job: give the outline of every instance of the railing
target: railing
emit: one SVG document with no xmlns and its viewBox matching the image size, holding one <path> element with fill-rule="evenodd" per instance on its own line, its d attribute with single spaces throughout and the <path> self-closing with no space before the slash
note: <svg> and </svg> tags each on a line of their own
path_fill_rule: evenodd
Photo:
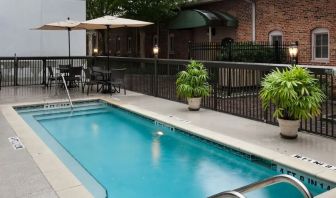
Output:
<svg viewBox="0 0 336 198">
<path fill-rule="evenodd" d="M 235 192 L 233 193 L 236 197 L 240 197 L 242 193 L 243 194 L 256 190 L 280 183 L 288 183 L 290 184 L 300 191 L 304 198 L 313 198 L 312 194 L 310 192 L 304 184 L 294 177 L 287 175 L 283 174 L 281 175 L 273 176 L 273 177 L 260 181 L 241 187 L 236 189 L 232 191 L 225 191 L 211 196 L 208 198 L 223 198 L 227 195 L 230 195 L 227 193 Z"/>
<path fill-rule="evenodd" d="M 277 120 L 273 118 L 272 113 L 275 111 L 273 106 L 266 110 L 262 109 L 261 102 L 259 97 L 260 83 L 264 76 L 276 68 L 285 68 L 289 65 L 281 65 L 257 63 L 239 63 L 219 61 L 203 61 L 209 72 L 210 76 L 211 92 L 210 96 L 202 98 L 202 106 L 206 108 L 272 124 L 277 124 Z M 176 74 L 185 68 L 189 61 L 187 60 L 158 59 L 156 68 L 154 59 L 144 58 L 109 57 L 110 67 L 117 68 L 127 68 L 126 79 L 126 85 L 127 89 L 145 94 L 180 102 L 186 102 L 185 99 L 181 98 L 176 95 Z M 16 61 L 14 58 L 0 58 L 0 66 L 3 76 L 3 86 L 20 86 L 38 84 L 45 84 L 47 78 L 49 74 L 46 70 L 46 66 L 52 66 L 56 71 L 57 64 L 68 64 L 68 57 L 18 57 Z M 307 66 L 312 72 L 315 77 L 319 80 L 320 86 L 329 98 L 322 105 L 322 113 L 320 116 L 301 122 L 300 129 L 309 132 L 325 136 L 336 138 L 336 112 L 334 112 L 336 103 L 334 97 L 336 93 L 334 89 L 333 67 L 320 67 Z M 107 57 L 72 57 L 73 66 L 82 66 L 87 67 L 93 65 L 107 67 Z M 24 63 L 29 63 L 28 66 L 23 67 Z"/>
<path fill-rule="evenodd" d="M 222 61 L 246 62 L 263 63 L 290 63 L 291 60 L 288 51 L 288 47 L 293 44 L 289 42 L 283 43 L 278 43 L 277 41 L 272 44 L 268 42 L 211 42 L 193 43 L 189 43 L 189 58 L 197 60 Z"/>
<path fill-rule="evenodd" d="M 71 109 L 73 109 L 73 105 L 70 95 L 66 81 L 64 77 L 64 74 L 61 74 L 61 79 L 62 77 L 63 84 L 65 88 L 69 102 Z"/>
<path fill-rule="evenodd" d="M 74 66 L 81 66 L 86 67 L 89 62 L 87 57 L 72 57 L 69 61 L 69 57 L 0 57 L 0 70 L 2 74 L 2 86 L 13 86 L 36 85 L 45 84 L 47 80 L 49 74 L 46 67 L 51 66 L 55 74 L 57 72 L 56 68 L 60 65 L 72 64 Z"/>
</svg>

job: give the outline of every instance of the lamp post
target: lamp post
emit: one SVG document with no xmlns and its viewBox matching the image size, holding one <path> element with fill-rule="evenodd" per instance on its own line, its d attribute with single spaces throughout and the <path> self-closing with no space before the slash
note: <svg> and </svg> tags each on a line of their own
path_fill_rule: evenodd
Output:
<svg viewBox="0 0 336 198">
<path fill-rule="evenodd" d="M 93 51 L 93 57 L 94 57 L 92 62 L 92 66 L 95 66 L 96 60 L 96 55 L 97 57 L 99 50 L 98 52 L 98 48 L 94 48 Z"/>
<path fill-rule="evenodd" d="M 297 43 L 293 43 L 289 48 L 289 52 L 291 59 L 291 65 L 294 66 L 297 62 L 296 63 L 298 51 L 298 47 Z"/>
<path fill-rule="evenodd" d="M 156 98 L 158 95 L 158 67 L 157 69 L 158 64 L 158 60 L 159 48 L 157 44 L 153 47 L 154 61 L 154 94 Z"/>
</svg>

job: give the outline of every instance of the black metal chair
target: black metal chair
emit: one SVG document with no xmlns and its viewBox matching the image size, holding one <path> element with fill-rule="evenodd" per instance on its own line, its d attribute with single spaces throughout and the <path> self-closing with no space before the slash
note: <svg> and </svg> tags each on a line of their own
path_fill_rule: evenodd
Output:
<svg viewBox="0 0 336 198">
<path fill-rule="evenodd" d="M 68 73 L 68 76 L 65 76 L 65 80 L 68 82 L 70 87 L 76 86 L 80 87 L 78 86 L 82 85 L 82 73 L 83 67 L 71 67 L 67 69 Z"/>
<path fill-rule="evenodd" d="M 110 69 L 111 73 L 109 78 L 110 78 L 108 83 L 112 86 L 111 87 L 113 86 L 115 91 L 119 93 L 120 93 L 121 86 L 124 90 L 124 94 L 126 95 L 125 80 L 126 68 L 122 68 L 120 69 Z"/>
<path fill-rule="evenodd" d="M 101 80 L 99 80 L 98 76 L 93 74 L 92 71 L 92 69 L 84 69 L 84 80 L 83 84 L 82 91 L 84 94 L 85 86 L 87 86 L 87 95 L 89 95 L 89 92 L 90 88 L 92 92 L 93 85 L 97 85 L 97 93 L 99 90 L 99 84 L 101 84 Z"/>
<path fill-rule="evenodd" d="M 60 81 L 62 79 L 58 76 L 59 77 L 55 76 L 55 75 L 51 66 L 47 66 L 49 75 L 48 78 L 46 86 L 49 87 L 51 87 L 52 82 Z"/>
<path fill-rule="evenodd" d="M 72 66 L 68 65 L 59 65 L 59 70 L 62 75 L 62 73 L 66 75 L 65 76 L 68 74 L 69 70 L 69 68 Z"/>
<path fill-rule="evenodd" d="M 0 90 L 1 90 L 1 85 L 2 85 L 2 73 L 0 69 Z M 1 69 L 1 68 L 0 68 Z"/>
</svg>

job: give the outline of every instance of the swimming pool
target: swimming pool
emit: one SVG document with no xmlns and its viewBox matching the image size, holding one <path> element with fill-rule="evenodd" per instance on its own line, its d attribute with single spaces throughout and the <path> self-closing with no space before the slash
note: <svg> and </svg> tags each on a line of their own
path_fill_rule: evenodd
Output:
<svg viewBox="0 0 336 198">
<path fill-rule="evenodd" d="M 279 174 L 280 168 L 271 162 L 205 140 L 194 136 L 170 126 L 135 114 L 108 104 L 102 101 L 90 101 L 92 102 L 76 103 L 74 111 L 64 108 L 56 108 L 39 105 L 32 107 L 21 107 L 16 109 L 25 120 L 43 140 L 74 173 L 95 197 L 104 197 L 105 189 L 109 197 L 205 197 L 226 190 L 231 190 L 268 177 Z M 248 196 L 257 198 L 270 197 L 278 198 L 283 197 L 301 197 L 299 192 L 287 184 L 281 184 L 247 194 Z M 326 184 L 323 189 L 305 182 L 314 195 L 325 191 Z"/>
</svg>

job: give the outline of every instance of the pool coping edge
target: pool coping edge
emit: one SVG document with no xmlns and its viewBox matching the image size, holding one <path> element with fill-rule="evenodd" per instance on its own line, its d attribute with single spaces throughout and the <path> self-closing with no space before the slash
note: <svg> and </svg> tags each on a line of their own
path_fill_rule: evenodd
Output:
<svg viewBox="0 0 336 198">
<path fill-rule="evenodd" d="M 0 110 L 14 131 L 22 140 L 26 147 L 28 152 L 32 157 L 34 161 L 38 166 L 43 174 L 59 197 L 64 198 L 69 197 L 69 194 L 74 197 L 94 197 L 76 177 L 30 127 L 13 108 L 19 106 L 42 104 L 44 101 L 38 101 L 36 102 L 29 102 L 0 105 Z M 118 107 L 140 115 L 148 118 L 162 122 L 202 138 L 236 149 L 245 153 L 252 154 L 262 158 L 308 174 L 333 183 L 336 183 L 336 172 L 331 170 L 298 160 L 290 156 L 268 149 L 222 134 L 196 126 L 191 123 L 183 123 L 167 116 L 144 109 L 134 105 L 123 103 L 122 101 L 116 100 L 110 97 L 102 96 L 97 96 L 90 98 L 77 99 L 73 101 L 102 100 Z M 51 161 L 60 163 L 56 166 L 63 167 L 57 170 L 57 172 L 63 172 L 69 180 L 76 182 L 80 182 L 76 185 L 72 184 L 60 189 L 54 187 L 55 182 L 58 182 L 44 171 L 47 165 L 42 163 L 36 158 L 37 152 L 34 147 L 40 147 L 44 151 L 43 155 L 47 155 L 54 160 Z M 336 188 L 334 188 L 315 197 L 317 198 L 327 198 L 336 197 Z M 48 102 L 51 103 L 64 102 L 64 100 L 55 100 Z M 33 145 L 31 141 L 35 142 Z"/>
</svg>

